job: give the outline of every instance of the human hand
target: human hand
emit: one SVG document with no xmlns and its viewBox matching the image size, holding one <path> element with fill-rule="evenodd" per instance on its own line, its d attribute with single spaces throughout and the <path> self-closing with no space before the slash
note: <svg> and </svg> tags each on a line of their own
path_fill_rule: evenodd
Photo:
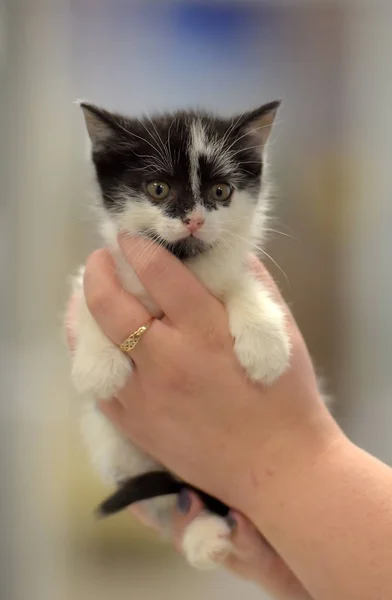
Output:
<svg viewBox="0 0 392 600">
<path fill-rule="evenodd" d="M 239 513 L 231 511 L 230 517 L 233 528 L 232 540 L 233 550 L 226 560 L 223 566 L 236 575 L 259 584 L 277 600 L 312 600 L 300 582 L 280 556 L 273 549 L 249 521 Z M 204 507 L 200 499 L 195 493 L 184 490 L 179 499 L 173 519 L 173 541 L 178 551 L 182 553 L 182 539 L 187 526 L 201 513 Z M 72 326 L 77 299 L 74 295 L 69 304 L 65 324 L 68 344 L 72 351 L 74 345 Z M 132 506 L 129 510 L 142 524 L 159 532 L 159 526 L 148 518 L 142 504 Z"/>
<path fill-rule="evenodd" d="M 250 522 L 242 514 L 231 511 L 230 518 L 233 528 L 232 540 L 233 550 L 222 565 L 232 573 L 244 579 L 257 583 L 276 600 L 312 600 L 312 598 L 288 566 Z M 193 492 L 184 489 L 180 496 L 174 516 L 173 523 L 173 541 L 177 550 L 181 553 L 183 534 L 192 521 L 198 517 L 204 508 L 200 498 Z M 129 510 L 145 525 L 159 532 L 159 527 L 148 519 L 141 505 L 136 505 Z"/>
<path fill-rule="evenodd" d="M 125 256 L 165 316 L 162 320 L 155 320 L 132 353 L 136 369 L 117 400 L 101 405 L 102 412 L 138 445 L 184 479 L 212 494 L 251 518 L 253 509 L 259 505 L 261 493 L 265 503 L 267 494 L 283 480 L 282 473 L 294 476 L 305 467 L 307 461 L 313 461 L 340 432 L 322 403 L 308 352 L 294 321 L 288 312 L 288 326 L 293 348 L 292 365 L 274 386 L 267 389 L 249 382 L 234 355 L 225 309 L 174 256 L 157 247 L 154 253 L 144 240 L 121 239 L 120 244 Z M 102 250 L 92 255 L 86 265 L 85 294 L 90 310 L 105 334 L 117 345 L 150 318 L 147 310 L 134 298 L 123 291 L 116 277 L 113 263 L 108 251 Z M 254 260 L 252 267 L 267 285 L 273 285 L 265 269 Z M 272 287 L 273 294 L 282 303 L 276 288 Z"/>
<path fill-rule="evenodd" d="M 224 563 L 225 568 L 244 579 L 252 581 L 258 584 L 276 600 L 313 600 L 289 567 L 248 520 L 242 514 L 231 511 L 230 517 L 233 528 L 232 540 L 233 550 Z M 183 534 L 192 521 L 202 512 L 203 506 L 198 496 L 194 492 L 183 491 L 178 504 L 178 508 L 174 517 L 174 541 L 177 549 L 181 552 Z"/>
</svg>

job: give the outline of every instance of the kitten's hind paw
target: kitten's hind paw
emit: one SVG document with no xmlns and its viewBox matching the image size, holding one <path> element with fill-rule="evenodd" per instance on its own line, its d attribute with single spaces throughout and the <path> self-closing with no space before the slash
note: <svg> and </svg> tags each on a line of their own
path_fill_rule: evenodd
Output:
<svg viewBox="0 0 392 600">
<path fill-rule="evenodd" d="M 202 512 L 187 528 L 184 535 L 182 545 L 184 554 L 188 562 L 194 567 L 201 570 L 210 570 L 218 568 L 221 563 L 225 560 L 230 553 L 232 548 L 231 535 L 231 530 L 229 525 L 224 518 L 218 516 L 207 512 Z"/>
</svg>

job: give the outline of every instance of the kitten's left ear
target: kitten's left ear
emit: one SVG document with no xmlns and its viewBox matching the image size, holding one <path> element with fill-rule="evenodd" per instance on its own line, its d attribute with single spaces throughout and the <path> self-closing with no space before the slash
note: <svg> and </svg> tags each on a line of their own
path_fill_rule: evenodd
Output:
<svg viewBox="0 0 392 600">
<path fill-rule="evenodd" d="M 262 148 L 267 144 L 278 109 L 282 102 L 278 100 L 264 105 L 250 112 L 244 114 L 239 121 L 238 126 L 242 135 L 250 135 Z"/>
</svg>

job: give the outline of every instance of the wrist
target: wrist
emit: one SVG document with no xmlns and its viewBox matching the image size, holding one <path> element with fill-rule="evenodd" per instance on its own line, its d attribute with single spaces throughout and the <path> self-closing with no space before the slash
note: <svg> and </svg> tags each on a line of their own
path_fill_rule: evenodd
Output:
<svg viewBox="0 0 392 600">
<path fill-rule="evenodd" d="M 263 443 L 253 457 L 245 485 L 246 492 L 243 497 L 242 512 L 266 535 L 267 529 L 280 521 L 284 510 L 289 506 L 291 499 L 298 497 L 298 491 L 314 484 L 315 473 L 319 475 L 328 461 L 350 443 L 323 404 L 322 406 L 313 406 L 306 419 L 297 424 L 287 423 L 287 427 L 282 427 L 279 432 Z"/>
</svg>

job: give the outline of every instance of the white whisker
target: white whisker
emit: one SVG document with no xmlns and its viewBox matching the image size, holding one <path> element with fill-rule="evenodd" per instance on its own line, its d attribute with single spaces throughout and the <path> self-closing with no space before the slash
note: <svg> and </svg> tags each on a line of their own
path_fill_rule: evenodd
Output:
<svg viewBox="0 0 392 600">
<path fill-rule="evenodd" d="M 243 242 L 249 246 L 249 248 L 253 248 L 264 255 L 271 260 L 272 263 L 277 267 L 284 277 L 288 285 L 291 287 L 291 285 L 288 277 L 284 270 L 281 267 L 264 249 L 250 241 L 243 238 L 237 234 L 233 233 L 229 231 L 225 231 L 224 233 L 231 236 L 232 238 L 237 239 Z"/>
</svg>

